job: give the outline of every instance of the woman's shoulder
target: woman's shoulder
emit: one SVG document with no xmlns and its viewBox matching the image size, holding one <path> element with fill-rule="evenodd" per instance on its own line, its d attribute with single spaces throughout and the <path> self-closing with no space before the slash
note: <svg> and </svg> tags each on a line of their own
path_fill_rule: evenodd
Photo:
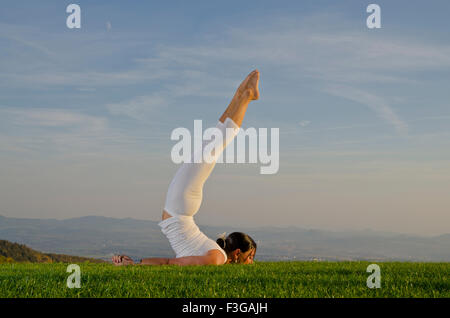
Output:
<svg viewBox="0 0 450 318">
<path fill-rule="evenodd" d="M 211 262 L 217 265 L 222 265 L 226 263 L 227 259 L 226 254 L 221 251 L 217 249 L 211 249 L 213 250 L 209 250 L 206 255 L 207 256 L 211 258 Z"/>
</svg>

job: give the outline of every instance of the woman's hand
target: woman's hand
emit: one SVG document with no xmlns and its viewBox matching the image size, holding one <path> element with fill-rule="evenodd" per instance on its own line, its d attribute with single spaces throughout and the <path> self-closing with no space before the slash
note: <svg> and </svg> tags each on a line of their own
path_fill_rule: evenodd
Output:
<svg viewBox="0 0 450 318">
<path fill-rule="evenodd" d="M 134 265 L 134 261 L 129 257 L 125 255 L 114 255 L 112 258 L 112 260 L 113 264 L 117 266 L 126 265 Z"/>
</svg>

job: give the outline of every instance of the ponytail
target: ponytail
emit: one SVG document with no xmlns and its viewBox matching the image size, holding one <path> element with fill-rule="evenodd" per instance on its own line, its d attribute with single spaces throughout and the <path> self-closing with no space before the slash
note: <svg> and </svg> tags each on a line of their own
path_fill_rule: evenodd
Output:
<svg viewBox="0 0 450 318">
<path fill-rule="evenodd" d="M 217 243 L 224 251 L 226 248 L 226 239 L 222 237 L 219 237 L 216 242 L 217 242 Z"/>
</svg>

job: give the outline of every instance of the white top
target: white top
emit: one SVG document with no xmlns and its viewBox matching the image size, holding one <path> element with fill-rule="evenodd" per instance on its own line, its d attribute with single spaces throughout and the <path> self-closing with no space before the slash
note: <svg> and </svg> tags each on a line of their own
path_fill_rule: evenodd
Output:
<svg viewBox="0 0 450 318">
<path fill-rule="evenodd" d="M 227 254 L 216 242 L 209 238 L 202 232 L 199 229 L 197 225 L 196 225 L 192 216 L 175 215 L 158 223 L 162 231 L 166 236 L 176 254 L 176 257 L 193 256 L 204 256 L 209 250 L 216 249 L 222 252 L 224 256 L 224 265 L 227 260 Z"/>
</svg>

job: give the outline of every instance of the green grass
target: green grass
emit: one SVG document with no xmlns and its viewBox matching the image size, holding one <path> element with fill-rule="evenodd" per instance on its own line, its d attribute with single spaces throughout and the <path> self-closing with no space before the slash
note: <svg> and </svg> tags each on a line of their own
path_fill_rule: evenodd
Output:
<svg viewBox="0 0 450 318">
<path fill-rule="evenodd" d="M 67 297 L 110 297 L 193 298 L 203 297 L 236 298 L 244 297 L 248 298 L 267 297 L 271 298 L 324 297 L 450 297 L 450 263 L 416 263 L 378 262 L 381 269 L 381 288 L 369 289 L 366 284 L 369 274 L 365 271 L 370 262 L 257 262 L 251 265 L 197 266 L 139 266 L 117 267 L 107 264 L 80 263 L 81 273 L 81 288 L 67 288 L 66 282 L 69 275 L 66 271 L 68 264 L 61 263 L 53 264 L 0 264 L 0 297 L 50 297 L 54 298 Z"/>
</svg>

